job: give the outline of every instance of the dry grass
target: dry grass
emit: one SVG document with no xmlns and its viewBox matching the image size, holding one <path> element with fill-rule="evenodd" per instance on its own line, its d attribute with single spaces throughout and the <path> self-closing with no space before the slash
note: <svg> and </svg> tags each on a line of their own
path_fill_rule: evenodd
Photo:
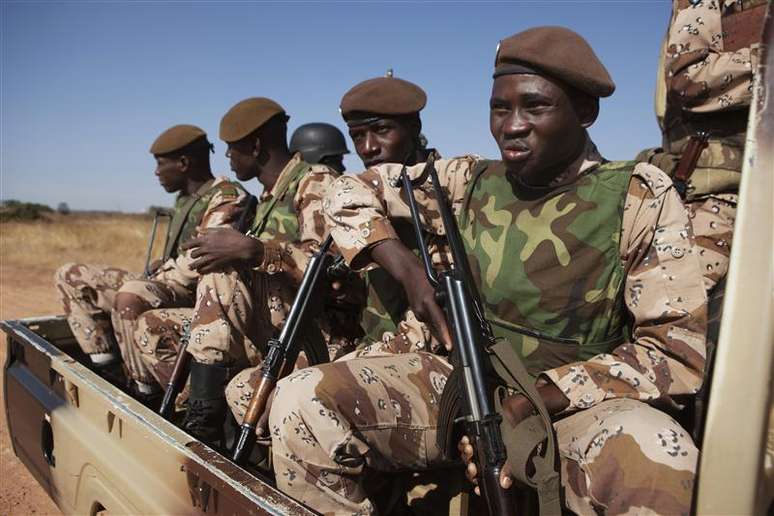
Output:
<svg viewBox="0 0 774 516">
<path fill-rule="evenodd" d="M 11 222 L 0 224 L 0 262 L 4 267 L 30 267 L 50 270 L 52 274 L 59 265 L 68 262 L 81 262 L 111 265 L 139 272 L 143 267 L 153 218 L 146 215 L 102 214 L 94 215 L 76 214 L 67 216 L 55 215 L 44 221 L 20 222 Z M 167 225 L 160 223 L 154 246 L 155 258 L 161 254 Z"/>
</svg>

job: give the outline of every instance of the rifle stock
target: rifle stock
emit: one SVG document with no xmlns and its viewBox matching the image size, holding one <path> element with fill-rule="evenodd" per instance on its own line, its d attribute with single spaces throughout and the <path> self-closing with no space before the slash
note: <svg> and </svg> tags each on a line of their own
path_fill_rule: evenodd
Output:
<svg viewBox="0 0 774 516">
<path fill-rule="evenodd" d="M 479 296 L 471 274 L 460 232 L 440 182 L 431 156 L 426 163 L 421 181 L 429 175 L 435 192 L 453 261 L 451 269 L 438 273 L 433 270 L 423 237 L 412 182 L 404 165 L 402 177 L 428 280 L 436 287 L 437 298 L 441 301 L 451 333 L 458 365 L 462 370 L 462 396 L 466 410 L 465 419 L 466 431 L 471 438 L 477 451 L 481 482 L 481 489 L 491 515 L 516 515 L 516 502 L 513 498 L 513 489 L 505 490 L 500 487 L 500 474 L 507 458 L 505 446 L 500 431 L 501 416 L 493 409 L 493 394 L 487 382 L 488 361 L 484 351 L 492 342 L 494 338 L 479 300 Z"/>
<path fill-rule="evenodd" d="M 262 363 L 260 380 L 254 391 L 240 428 L 240 432 L 236 440 L 231 460 L 240 465 L 246 464 L 254 446 L 256 439 L 254 435 L 258 421 L 265 410 L 277 381 L 292 369 L 300 350 L 300 338 L 302 329 L 309 314 L 309 301 L 326 272 L 331 260 L 328 251 L 332 243 L 332 237 L 328 236 L 321 246 L 308 263 L 297 294 L 278 338 L 269 340 L 267 354 Z"/>
<path fill-rule="evenodd" d="M 173 413 L 174 403 L 178 394 L 182 391 L 189 374 L 191 356 L 187 351 L 188 341 L 190 337 L 190 324 L 183 327 L 183 335 L 181 341 L 181 346 L 178 352 L 170 379 L 165 387 L 163 399 L 159 410 L 159 414 L 166 419 L 170 419 Z M 245 206 L 235 226 L 237 230 L 244 232 L 251 221 L 251 217 L 254 213 L 257 202 L 257 197 L 253 195 L 249 195 Z M 154 221 L 154 234 L 156 225 Z"/>
</svg>

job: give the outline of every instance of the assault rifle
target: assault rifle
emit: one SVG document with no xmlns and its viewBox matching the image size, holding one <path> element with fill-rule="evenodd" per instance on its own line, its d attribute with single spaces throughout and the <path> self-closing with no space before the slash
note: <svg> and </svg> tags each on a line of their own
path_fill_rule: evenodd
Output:
<svg viewBox="0 0 774 516">
<path fill-rule="evenodd" d="M 413 190 L 414 185 L 404 165 L 401 175 L 402 183 L 405 190 L 427 278 L 436 291 L 436 297 L 445 312 L 447 323 L 451 329 L 457 366 L 462 369 L 462 382 L 461 389 L 466 407 L 465 421 L 467 433 L 474 443 L 478 458 L 481 491 L 486 501 L 490 515 L 516 515 L 516 503 L 511 494 L 512 490 L 505 490 L 500 487 L 500 474 L 507 460 L 506 450 L 500 430 L 501 417 L 493 408 L 492 390 L 487 380 L 490 376 L 486 350 L 494 341 L 494 335 L 486 317 L 470 269 L 459 229 L 435 170 L 434 157 L 430 156 L 420 177 L 416 180 L 417 184 L 423 183 L 430 175 L 454 264 L 450 269 L 438 273 L 433 269 L 424 239 L 419 212 Z"/>
<path fill-rule="evenodd" d="M 191 328 L 190 323 L 184 327 L 179 349 L 170 378 L 165 388 L 164 395 L 159 409 L 159 413 L 164 419 L 170 420 L 174 411 L 174 403 L 178 395 L 182 390 L 187 380 L 189 373 L 191 355 L 187 352 L 187 348 L 190 337 L 190 330 Z M 245 232 L 248 224 L 252 219 L 257 203 L 257 197 L 250 195 L 238 221 L 235 226 L 238 231 Z"/>
<path fill-rule="evenodd" d="M 255 430 L 260 417 L 264 413 L 270 397 L 278 380 L 292 371 L 300 351 L 303 328 L 308 321 L 310 314 L 310 300 L 333 265 L 333 258 L 328 252 L 332 242 L 332 237 L 328 236 L 319 249 L 312 257 L 306 267 L 300 286 L 278 338 L 269 339 L 267 353 L 262 363 L 260 381 L 253 392 L 249 405 L 242 422 L 239 435 L 235 442 L 232 458 L 235 463 L 243 465 L 247 462 L 256 441 Z M 310 356 L 310 363 L 319 363 L 327 360 L 327 349 L 317 350 L 314 357 Z"/>
<path fill-rule="evenodd" d="M 154 210 L 154 218 L 146 254 L 145 265 L 143 271 L 143 279 L 147 279 L 151 276 L 153 271 L 150 270 L 153 249 L 158 226 L 160 218 L 165 217 L 171 219 L 172 217 L 171 213 L 164 209 L 157 209 Z"/>
</svg>

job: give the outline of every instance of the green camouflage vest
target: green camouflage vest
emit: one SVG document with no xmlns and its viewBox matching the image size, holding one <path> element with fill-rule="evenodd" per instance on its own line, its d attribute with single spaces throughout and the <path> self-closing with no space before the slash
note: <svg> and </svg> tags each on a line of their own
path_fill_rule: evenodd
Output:
<svg viewBox="0 0 774 516">
<path fill-rule="evenodd" d="M 259 203 L 251 230 L 252 235 L 261 240 L 274 240 L 293 241 L 298 240 L 300 231 L 294 200 L 301 179 L 309 172 L 311 165 L 301 160 L 297 165 L 279 177 L 275 186 L 271 197 Z"/>
<path fill-rule="evenodd" d="M 496 336 L 508 339 L 522 357 L 531 374 L 609 351 L 624 339 L 626 313 L 623 303 L 624 270 L 619 249 L 624 201 L 635 162 L 607 163 L 587 172 L 572 184 L 555 189 L 528 189 L 508 177 L 501 161 L 482 161 L 477 165 L 467 189 L 460 218 L 461 231 L 486 312 Z"/>
<path fill-rule="evenodd" d="M 196 229 L 201 222 L 203 216 L 207 209 L 212 198 L 218 191 L 230 196 L 237 196 L 244 189 L 237 183 L 228 181 L 212 186 L 214 179 L 204 184 L 195 194 L 188 196 L 179 195 L 175 202 L 174 213 L 168 229 L 163 261 L 171 258 L 175 258 L 181 253 L 180 246 L 196 234 Z"/>
</svg>

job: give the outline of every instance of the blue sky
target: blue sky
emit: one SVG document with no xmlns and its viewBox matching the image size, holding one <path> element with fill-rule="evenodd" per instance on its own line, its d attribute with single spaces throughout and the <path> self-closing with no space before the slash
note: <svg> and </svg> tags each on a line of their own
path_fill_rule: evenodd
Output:
<svg viewBox="0 0 774 516">
<path fill-rule="evenodd" d="M 425 135 L 446 156 L 475 153 L 494 158 L 499 155 L 488 131 L 488 101 L 495 48 L 499 39 L 536 25 L 565 25 L 587 37 L 619 87 L 613 97 L 602 101 L 601 116 L 590 132 L 605 156 L 611 159 L 630 159 L 643 147 L 656 145 L 660 139 L 653 111 L 653 90 L 660 42 L 665 31 L 671 3 L 667 0 L 460 2 L 10 2 L 2 0 L 2 117 L 0 159 L 0 197 L 47 203 L 67 202 L 73 209 L 110 209 L 140 212 L 150 205 L 171 205 L 172 197 L 160 188 L 153 173 L 154 162 L 147 148 L 161 131 L 177 123 L 193 123 L 205 129 L 217 146 L 212 166 L 217 173 L 231 175 L 217 131 L 220 118 L 235 102 L 250 96 L 268 96 L 280 102 L 291 116 L 290 130 L 306 122 L 327 121 L 345 129 L 337 110 L 340 98 L 352 85 L 393 68 L 396 75 L 421 85 L 428 93 L 428 104 L 422 114 Z M 361 169 L 357 156 L 349 156 L 345 162 L 350 172 Z M 246 187 L 257 194 L 259 187 L 253 180 Z"/>
</svg>

